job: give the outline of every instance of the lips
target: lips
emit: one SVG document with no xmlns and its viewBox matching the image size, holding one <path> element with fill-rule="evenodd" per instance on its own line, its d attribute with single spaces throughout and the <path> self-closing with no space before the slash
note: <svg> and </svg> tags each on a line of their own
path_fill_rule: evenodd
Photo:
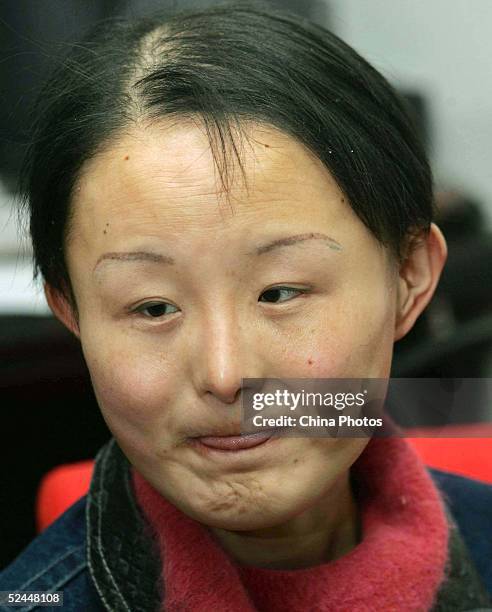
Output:
<svg viewBox="0 0 492 612">
<path fill-rule="evenodd" d="M 275 433 L 275 429 L 262 432 L 237 436 L 206 436 L 193 439 L 208 447 L 223 450 L 227 450 L 231 451 L 251 448 L 264 443 Z"/>
</svg>

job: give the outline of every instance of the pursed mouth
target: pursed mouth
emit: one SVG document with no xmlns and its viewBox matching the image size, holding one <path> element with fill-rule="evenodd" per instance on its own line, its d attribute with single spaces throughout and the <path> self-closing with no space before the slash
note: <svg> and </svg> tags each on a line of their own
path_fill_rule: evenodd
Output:
<svg viewBox="0 0 492 612">
<path fill-rule="evenodd" d="M 229 435 L 218 435 L 196 436 L 190 440 L 191 441 L 211 448 L 231 451 L 252 448 L 264 443 L 272 437 L 278 430 L 271 429 L 249 434 Z"/>
</svg>

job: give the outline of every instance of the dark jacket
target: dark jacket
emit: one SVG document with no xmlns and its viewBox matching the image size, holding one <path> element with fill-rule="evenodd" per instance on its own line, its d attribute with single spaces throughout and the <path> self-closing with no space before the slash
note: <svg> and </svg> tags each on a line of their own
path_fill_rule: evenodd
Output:
<svg viewBox="0 0 492 612">
<path fill-rule="evenodd" d="M 160 580 L 161 560 L 132 493 L 130 464 L 112 439 L 98 454 L 89 493 L 70 508 L 54 523 L 34 540 L 9 567 L 0 574 L 0 591 L 64 591 L 64 608 L 51 608 L 55 610 L 93 612 L 104 611 L 147 612 L 157 610 L 164 594 Z M 428 468 L 435 483 L 442 493 L 451 529 L 448 578 L 441 586 L 433 612 L 456 612 L 492 610 L 492 485 Z M 34 610 L 36 603 L 22 607 L 12 608 L 0 606 L 0 610 Z M 230 612 L 234 611 L 234 602 L 231 602 Z"/>
</svg>

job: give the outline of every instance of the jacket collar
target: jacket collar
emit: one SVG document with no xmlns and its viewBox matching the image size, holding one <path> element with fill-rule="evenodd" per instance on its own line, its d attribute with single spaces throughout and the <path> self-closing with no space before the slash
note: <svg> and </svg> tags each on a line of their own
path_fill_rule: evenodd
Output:
<svg viewBox="0 0 492 612">
<path fill-rule="evenodd" d="M 160 609 L 164 598 L 164 587 L 160 578 L 162 564 L 157 546 L 153 539 L 148 525 L 136 503 L 131 480 L 131 466 L 113 438 L 98 453 L 87 501 L 86 517 L 87 521 L 87 544 L 88 564 L 92 579 L 105 607 L 112 612 L 152 611 Z M 450 529 L 449 538 L 449 552 L 446 571 L 448 578 L 441 586 L 433 611 L 461 611 L 489 605 L 490 599 L 472 562 L 465 543 L 445 502 L 445 507 Z"/>
<path fill-rule="evenodd" d="M 131 487 L 131 477 L 130 464 L 113 438 L 100 451 L 97 455 L 86 507 L 88 564 L 92 579 L 106 608 L 112 612 L 129 612 L 158 610 L 163 593 L 158 590 L 161 565 L 158 551 L 154 549 L 154 544 L 145 521 L 136 503 Z"/>
</svg>

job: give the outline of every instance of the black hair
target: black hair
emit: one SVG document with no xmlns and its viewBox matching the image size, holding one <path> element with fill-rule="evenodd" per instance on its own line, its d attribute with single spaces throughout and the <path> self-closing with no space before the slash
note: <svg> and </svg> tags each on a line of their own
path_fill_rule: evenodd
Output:
<svg viewBox="0 0 492 612">
<path fill-rule="evenodd" d="M 23 205 L 29 212 L 35 273 L 68 298 L 77 311 L 66 263 L 65 247 L 70 228 L 71 198 L 82 165 L 137 121 L 170 118 L 178 122 L 187 119 L 204 122 L 222 182 L 227 181 L 231 150 L 241 165 L 240 149 L 234 137 L 248 121 L 273 127 L 301 142 L 325 164 L 357 215 L 372 233 L 400 262 L 408 236 L 428 229 L 435 213 L 431 172 L 424 147 L 400 97 L 379 72 L 332 32 L 295 14 L 257 2 L 225 2 L 205 9 L 158 13 L 139 19 L 110 19 L 97 24 L 80 43 L 75 44 L 44 85 L 34 109 L 33 136 L 22 167 L 20 188 Z"/>
</svg>

